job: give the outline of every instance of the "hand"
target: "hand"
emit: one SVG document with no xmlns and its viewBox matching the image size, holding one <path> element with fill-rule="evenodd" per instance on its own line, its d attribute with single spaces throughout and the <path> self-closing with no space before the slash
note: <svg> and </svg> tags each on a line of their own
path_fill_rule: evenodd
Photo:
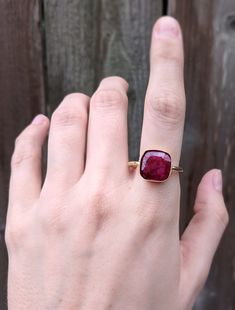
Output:
<svg viewBox="0 0 235 310">
<path fill-rule="evenodd" d="M 207 277 L 213 256 L 228 221 L 228 215 L 223 201 L 221 174 L 219 170 L 212 170 L 205 175 L 199 185 L 195 205 L 195 214 L 180 241 L 179 228 L 180 186 L 178 173 L 173 173 L 165 183 L 148 182 L 141 177 L 138 169 L 128 169 L 127 122 L 127 82 L 120 77 L 110 77 L 103 80 L 91 99 L 82 94 L 72 94 L 67 96 L 53 114 L 49 128 L 49 120 L 40 114 L 17 138 L 12 163 L 9 203 L 5 236 L 9 255 L 8 296 L 9 310 L 76 309 L 88 310 L 99 309 L 145 310 L 149 309 L 168 310 L 174 309 L 185 310 L 191 308 Z M 146 96 L 140 155 L 149 149 L 160 149 L 170 152 L 175 166 L 179 164 L 185 113 L 185 97 L 183 81 L 183 58 L 182 35 L 178 24 L 172 17 L 160 18 L 153 29 L 150 60 L 151 72 Z M 49 129 L 47 173 L 42 187 L 41 185 L 41 153 Z"/>
</svg>

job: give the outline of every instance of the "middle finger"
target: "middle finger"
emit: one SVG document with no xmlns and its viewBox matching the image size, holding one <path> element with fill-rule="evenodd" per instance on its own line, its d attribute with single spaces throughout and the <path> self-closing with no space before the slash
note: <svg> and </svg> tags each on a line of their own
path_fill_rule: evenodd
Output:
<svg viewBox="0 0 235 310">
<path fill-rule="evenodd" d="M 128 149 L 127 140 L 127 109 L 128 101 L 126 92 L 127 92 L 128 85 L 126 81 L 119 77 L 109 77 L 102 80 L 97 90 L 91 99 L 90 105 L 88 131 L 86 168 L 93 176 L 95 172 L 108 174 L 111 172 L 119 176 L 127 174 Z"/>
</svg>

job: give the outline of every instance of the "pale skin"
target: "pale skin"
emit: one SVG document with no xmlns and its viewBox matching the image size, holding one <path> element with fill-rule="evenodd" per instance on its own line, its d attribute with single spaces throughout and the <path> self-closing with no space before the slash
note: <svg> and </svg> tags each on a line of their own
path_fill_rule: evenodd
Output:
<svg viewBox="0 0 235 310">
<path fill-rule="evenodd" d="M 195 214 L 181 237 L 179 235 L 179 219 L 180 191 L 179 174 L 175 171 L 165 183 L 148 182 L 141 177 L 138 169 L 128 169 L 127 118 L 127 82 L 119 77 L 109 77 L 102 80 L 97 90 L 91 98 L 81 93 L 67 95 L 48 121 L 46 116 L 40 115 L 18 136 L 12 158 L 9 203 L 5 236 L 9 257 L 8 292 L 8 310 L 52 310 L 93 310 L 117 309 L 128 310 L 172 310 L 190 310 L 206 280 L 214 254 L 228 222 L 228 215 L 223 201 L 221 171 L 216 169 L 209 171 L 203 178 L 198 188 L 194 209 Z M 171 154 L 174 165 L 179 165 L 185 114 L 185 97 L 183 75 L 183 41 L 179 25 L 173 18 L 163 17 L 157 21 L 153 28 L 150 58 L 150 77 L 146 95 L 140 151 L 140 157 L 147 149 L 161 149 Z M 48 157 L 46 178 L 42 185 L 41 168 L 41 155 L 42 147 L 48 134 Z"/>
</svg>

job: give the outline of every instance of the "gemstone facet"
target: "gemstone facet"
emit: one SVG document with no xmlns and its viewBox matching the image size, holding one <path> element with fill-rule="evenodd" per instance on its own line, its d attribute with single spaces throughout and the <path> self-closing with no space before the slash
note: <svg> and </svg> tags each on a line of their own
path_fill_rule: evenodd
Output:
<svg viewBox="0 0 235 310">
<path fill-rule="evenodd" d="M 151 181 L 158 182 L 162 182 L 166 180 L 169 176 L 171 171 L 171 156 L 166 152 L 159 150 L 147 150 L 143 155 L 140 162 L 140 173 L 143 178 Z"/>
</svg>

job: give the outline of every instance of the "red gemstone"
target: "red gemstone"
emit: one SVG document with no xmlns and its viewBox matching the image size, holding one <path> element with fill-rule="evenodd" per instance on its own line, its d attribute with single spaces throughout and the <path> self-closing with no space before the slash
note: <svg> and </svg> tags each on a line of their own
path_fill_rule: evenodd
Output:
<svg viewBox="0 0 235 310">
<path fill-rule="evenodd" d="M 141 159 L 140 166 L 140 173 L 143 178 L 149 180 L 157 182 L 161 182 L 166 180 L 169 176 L 171 171 L 171 156 L 167 153 L 163 151 L 157 150 L 147 150 L 143 155 Z"/>
</svg>

